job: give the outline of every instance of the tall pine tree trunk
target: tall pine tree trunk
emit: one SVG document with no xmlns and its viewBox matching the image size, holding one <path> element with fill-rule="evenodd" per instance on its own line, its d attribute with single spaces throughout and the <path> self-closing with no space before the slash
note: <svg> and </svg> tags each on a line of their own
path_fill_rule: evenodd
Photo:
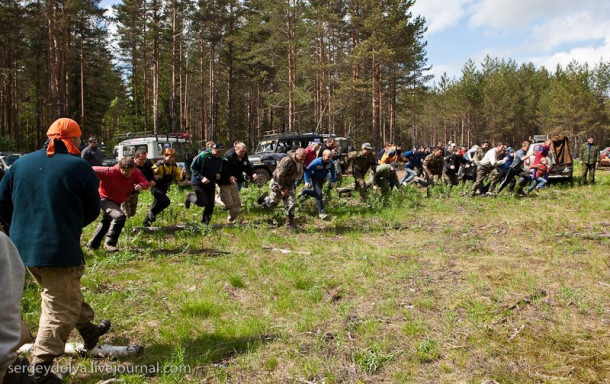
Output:
<svg viewBox="0 0 610 384">
<path fill-rule="evenodd" d="M 50 120 L 55 120 L 61 116 L 60 103 L 60 79 L 61 75 L 60 70 L 60 44 L 57 29 L 58 14 L 57 9 L 58 5 L 56 0 L 48 0 L 47 7 L 48 36 L 49 66 L 48 64 L 49 72 L 49 100 L 50 108 L 49 113 Z"/>
<path fill-rule="evenodd" d="M 204 56 L 205 48 L 205 44 L 203 34 L 202 34 L 199 41 L 200 61 L 199 65 L 200 81 L 200 134 L 201 139 L 205 142 L 209 141 L 208 131 L 206 123 L 207 119 L 206 118 L 205 89 L 206 89 L 205 82 L 205 73 L 204 69 L 205 65 L 205 54 Z"/>
<path fill-rule="evenodd" d="M 83 48 L 84 42 L 84 38 L 81 33 L 80 44 L 80 102 L 81 100 L 80 106 L 81 112 L 80 114 L 81 124 L 85 124 L 85 114 L 84 91 L 84 46 Z"/>
<path fill-rule="evenodd" d="M 177 122 L 177 113 L 176 109 L 177 105 L 176 84 L 176 76 L 177 36 L 177 0 L 172 0 L 172 36 L 171 59 L 171 91 L 170 110 L 171 128 L 171 132 L 176 132 Z"/>
<path fill-rule="evenodd" d="M 215 44 L 213 41 L 210 46 L 209 61 L 209 121 L 210 119 L 209 130 L 210 130 L 209 135 L 210 140 L 215 140 L 216 130 L 216 108 L 215 75 Z"/>
<path fill-rule="evenodd" d="M 153 71 L 152 99 L 153 119 L 153 131 L 155 135 L 158 134 L 158 114 L 159 92 L 159 70 L 160 66 L 159 59 L 159 28 L 160 18 L 158 4 L 157 0 L 153 0 Z"/>
</svg>

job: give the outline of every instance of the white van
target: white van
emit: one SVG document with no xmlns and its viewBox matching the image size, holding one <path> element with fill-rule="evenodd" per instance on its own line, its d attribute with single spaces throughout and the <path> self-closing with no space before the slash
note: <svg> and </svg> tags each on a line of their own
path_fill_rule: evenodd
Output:
<svg viewBox="0 0 610 384">
<path fill-rule="evenodd" d="M 163 153 L 166 148 L 173 148 L 176 152 L 176 163 L 182 170 L 186 170 L 187 177 L 190 177 L 190 163 L 192 159 L 190 152 L 191 145 L 187 134 L 177 133 L 162 135 L 157 135 L 146 133 L 135 133 L 120 135 L 118 139 L 125 138 L 115 148 L 117 159 L 118 161 L 125 157 L 133 157 L 136 151 L 141 150 L 146 151 L 148 158 L 154 163 L 163 159 Z"/>
<path fill-rule="evenodd" d="M 190 143 L 186 134 L 153 135 L 149 134 L 139 135 L 135 134 L 128 134 L 121 137 L 131 137 L 124 140 L 119 143 L 116 148 L 118 161 L 127 156 L 133 157 L 137 150 L 145 150 L 149 159 L 154 162 L 163 159 L 163 153 L 166 148 L 173 148 L 176 152 L 176 162 L 184 162 L 188 155 Z"/>
</svg>

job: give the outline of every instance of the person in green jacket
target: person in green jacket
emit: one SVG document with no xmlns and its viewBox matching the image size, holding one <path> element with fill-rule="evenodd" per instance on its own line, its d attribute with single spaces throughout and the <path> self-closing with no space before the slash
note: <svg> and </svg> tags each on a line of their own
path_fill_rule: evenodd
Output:
<svg viewBox="0 0 610 384">
<path fill-rule="evenodd" d="M 390 192 L 391 188 L 395 187 L 397 190 L 400 186 L 400 184 L 396 172 L 398 166 L 396 162 L 392 162 L 391 164 L 384 164 L 377 166 L 375 172 L 373 181 L 375 186 L 380 189 L 382 194 L 385 195 Z"/>
<path fill-rule="evenodd" d="M 587 174 L 591 175 L 590 176 L 590 184 L 595 184 L 595 170 L 601 160 L 599 148 L 597 145 L 594 145 L 594 139 L 591 135 L 587 141 L 580 147 L 579 156 L 581 160 L 582 164 L 582 175 L 580 185 L 586 184 L 587 180 Z"/>
</svg>

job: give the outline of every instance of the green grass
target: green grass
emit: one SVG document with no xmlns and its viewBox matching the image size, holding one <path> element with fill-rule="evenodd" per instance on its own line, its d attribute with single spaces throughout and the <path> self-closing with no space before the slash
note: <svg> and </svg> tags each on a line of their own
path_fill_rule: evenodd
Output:
<svg viewBox="0 0 610 384">
<path fill-rule="evenodd" d="M 233 228 L 225 227 L 226 211 L 216 208 L 211 229 L 198 225 L 202 209 L 194 206 L 186 212 L 181 204 L 186 191 L 175 188 L 169 193 L 174 204 L 158 218 L 156 226 L 187 225 L 182 231 L 136 232 L 151 202 L 150 193 L 142 194 L 137 216 L 129 220 L 120 239 L 120 253 L 86 252 L 87 270 L 83 282 L 85 297 L 95 310 L 97 319 L 111 318 L 114 326 L 103 342 L 144 345 L 144 354 L 116 360 L 95 359 L 97 365 L 155 365 L 168 368 L 186 366 L 189 372 L 172 372 L 170 368 L 153 375 L 80 373 L 66 380 L 75 383 L 93 383 L 115 377 L 126 383 L 241 382 L 477 382 L 610 382 L 610 281 L 609 172 L 598 172 L 597 186 L 577 187 L 555 184 L 526 199 L 514 199 L 506 194 L 495 199 L 462 197 L 456 189 L 448 199 L 440 186 L 426 199 L 424 190 L 408 188 L 383 199 L 371 193 L 367 206 L 357 203 L 358 197 L 338 199 L 334 191 L 326 206 L 331 220 L 318 221 L 314 201 L 308 198 L 298 206 L 295 233 L 283 228 L 283 210 L 264 211 L 255 204 L 260 190 L 248 187 L 242 191 L 246 225 Z M 24 321 L 36 331 L 40 304 L 36 282 L 27 280 L 23 303 Z M 96 223 L 85 229 L 83 245 L 92 233 Z M 93 359 L 73 358 L 73 363 L 90 363 Z"/>
</svg>

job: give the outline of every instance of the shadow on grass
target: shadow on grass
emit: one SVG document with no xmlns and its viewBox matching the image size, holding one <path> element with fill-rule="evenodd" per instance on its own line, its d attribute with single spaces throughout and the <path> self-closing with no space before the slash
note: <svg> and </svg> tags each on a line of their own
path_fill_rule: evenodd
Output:
<svg viewBox="0 0 610 384">
<path fill-rule="evenodd" d="M 151 257 L 161 257 L 184 256 L 204 256 L 210 258 L 219 257 L 225 255 L 231 254 L 231 252 L 224 251 L 211 248 L 183 249 L 185 248 L 169 248 L 167 249 L 155 249 L 150 251 L 148 255 Z"/>
<path fill-rule="evenodd" d="M 100 370 L 93 372 L 89 372 L 83 377 L 73 377 L 71 382 L 97 383 L 104 379 L 119 380 L 130 377 L 127 382 L 141 383 L 146 382 L 152 377 L 166 377 L 173 382 L 181 382 L 186 375 L 191 376 L 205 375 L 205 371 L 213 367 L 226 367 L 234 357 L 247 353 L 251 353 L 263 345 L 278 339 L 278 335 L 268 334 L 234 337 L 211 334 L 203 334 L 192 340 L 181 339 L 174 344 L 155 344 L 144 346 L 142 354 L 117 358 L 112 360 L 94 359 L 95 363 L 90 363 L 98 366 L 111 368 L 105 373 Z M 129 343 L 128 339 L 123 339 L 125 346 Z M 123 367 L 114 372 L 113 367 Z M 133 367 L 130 370 L 124 367 Z M 117 372 L 121 377 L 117 378 Z"/>
<path fill-rule="evenodd" d="M 183 353 L 180 359 L 182 363 L 193 369 L 199 366 L 212 364 L 217 365 L 227 365 L 229 360 L 236 356 L 246 353 L 250 353 L 257 349 L 263 345 L 274 341 L 280 337 L 276 334 L 268 334 L 234 337 L 215 334 L 200 335 L 193 340 L 181 340 L 178 345 L 160 344 L 154 344 L 145 348 L 141 363 L 148 364 L 153 364 L 166 362 L 175 360 L 175 351 L 182 349 Z"/>
</svg>

